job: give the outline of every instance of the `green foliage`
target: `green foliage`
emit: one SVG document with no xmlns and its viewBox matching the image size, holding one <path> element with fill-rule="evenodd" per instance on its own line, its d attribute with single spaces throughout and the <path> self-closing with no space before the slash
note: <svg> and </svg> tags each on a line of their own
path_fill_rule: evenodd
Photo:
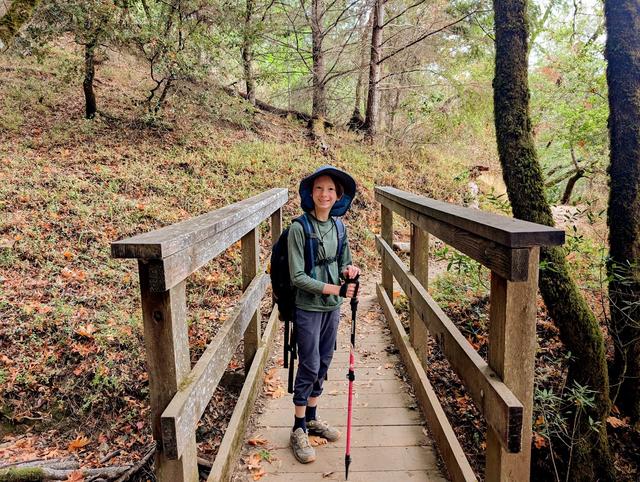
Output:
<svg viewBox="0 0 640 482">
<path fill-rule="evenodd" d="M 563 191 L 563 174 L 574 170 L 576 164 L 585 169 L 588 177 L 603 176 L 608 158 L 608 137 L 607 124 L 608 112 L 607 89 L 603 51 L 603 35 L 601 6 L 595 6 L 594 15 L 577 15 L 572 22 L 567 22 L 566 18 L 571 18 L 573 7 L 561 2 L 551 2 L 553 6 L 548 15 L 548 25 L 543 26 L 532 52 L 535 67 L 531 73 L 530 79 L 532 114 L 536 144 L 541 164 L 546 172 L 550 185 L 547 192 L 551 202 L 557 202 Z M 579 181 L 578 187 L 585 181 Z"/>
<path fill-rule="evenodd" d="M 538 447 L 547 446 L 550 454 L 555 472 L 556 480 L 563 480 L 565 474 L 569 474 L 571 470 L 573 449 L 583 441 L 579 440 L 579 424 L 586 424 L 589 432 L 599 432 L 604 429 L 601 422 L 593 420 L 586 412 L 595 406 L 595 391 L 574 381 L 573 385 L 566 387 L 558 393 L 549 388 L 543 388 L 536 386 L 534 393 L 534 420 L 533 429 L 536 434 L 545 440 L 541 445 L 538 441 Z M 559 448 L 554 445 L 559 443 L 563 446 Z M 565 459 L 565 453 L 570 455 Z"/>
</svg>

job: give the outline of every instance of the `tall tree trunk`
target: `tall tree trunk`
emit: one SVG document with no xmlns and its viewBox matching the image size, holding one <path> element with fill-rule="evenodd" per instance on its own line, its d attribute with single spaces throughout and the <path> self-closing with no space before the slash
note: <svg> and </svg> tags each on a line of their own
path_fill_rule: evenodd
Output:
<svg viewBox="0 0 640 482">
<path fill-rule="evenodd" d="M 400 103 L 402 89 L 401 88 L 404 83 L 404 76 L 401 76 L 399 84 L 393 94 L 393 99 L 390 106 L 388 115 L 389 117 L 388 125 L 387 127 L 389 135 L 392 136 L 394 132 L 395 124 L 395 120 Z"/>
<path fill-rule="evenodd" d="M 97 109 L 95 91 L 94 93 L 93 83 L 95 75 L 95 52 L 96 42 L 94 40 L 89 43 L 85 44 L 85 74 L 83 84 L 83 88 L 85 99 L 85 116 L 87 119 L 91 119 L 95 116 Z"/>
<path fill-rule="evenodd" d="M 367 60 L 369 32 L 371 29 L 373 22 L 373 17 L 370 13 L 366 16 L 368 17 L 362 30 L 358 75 L 355 92 L 355 103 L 353 112 L 350 120 L 348 124 L 350 130 L 360 130 L 364 124 L 364 120 L 360 108 L 362 104 L 363 92 L 366 71 L 364 67 L 368 64 Z"/>
<path fill-rule="evenodd" d="M 13 0 L 5 11 L 0 12 L 0 51 L 4 50 L 15 36 L 23 25 L 30 20 L 36 7 L 40 2 L 40 0 Z"/>
<path fill-rule="evenodd" d="M 562 341 L 572 355 L 568 373 L 569 387 L 574 381 L 596 392 L 594 408 L 584 407 L 585 412 L 577 421 L 574 454 L 569 470 L 571 481 L 614 481 L 615 477 L 606 435 L 606 421 L 610 407 L 608 378 L 603 337 L 597 321 L 568 272 L 568 268 L 562 249 L 555 247 L 541 249 L 541 263 L 547 267 L 540 272 L 540 290 L 549 313 L 559 328 Z M 529 111 L 527 28 L 526 0 L 494 0 L 496 57 L 495 61 L 494 96 L 495 123 L 499 156 L 514 217 L 551 226 L 554 224 L 550 209 L 544 195 L 542 171 L 538 162 L 532 135 Z M 587 415 L 602 425 L 597 433 L 587 424 Z"/>
<path fill-rule="evenodd" d="M 381 72 L 381 65 L 380 60 L 382 56 L 382 47 L 384 16 L 384 0 L 376 0 L 373 13 L 373 22 L 371 42 L 371 53 L 369 71 L 369 83 L 365 122 L 365 138 L 372 141 L 376 136 L 378 124 L 380 97 L 379 84 Z"/>
<path fill-rule="evenodd" d="M 322 48 L 324 36 L 322 27 L 324 10 L 324 0 L 312 0 L 311 24 L 312 40 L 313 80 L 313 91 L 312 122 L 311 129 L 313 135 L 321 137 L 324 130 L 324 121 L 327 115 L 327 109 L 325 83 L 325 74 L 324 53 Z"/>
<path fill-rule="evenodd" d="M 253 60 L 253 41 L 252 18 L 254 7 L 254 0 L 246 0 L 245 21 L 244 26 L 242 52 L 242 56 L 244 72 L 247 98 L 251 104 L 255 106 L 256 102 L 255 85 L 252 60 Z"/>
<path fill-rule="evenodd" d="M 613 392 L 616 404 L 640 427 L 640 5 L 637 0 L 605 0 L 605 11 L 607 37 L 605 54 L 607 61 L 607 79 L 609 91 L 610 177 L 610 195 L 608 211 L 610 258 L 608 269 L 610 277 L 609 290 L 612 335 L 614 339 L 615 355 L 611 372 L 614 382 Z"/>
</svg>

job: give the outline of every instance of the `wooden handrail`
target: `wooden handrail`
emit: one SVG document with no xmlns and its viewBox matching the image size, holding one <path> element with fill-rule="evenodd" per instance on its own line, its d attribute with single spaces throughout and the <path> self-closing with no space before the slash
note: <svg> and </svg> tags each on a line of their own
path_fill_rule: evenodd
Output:
<svg viewBox="0 0 640 482">
<path fill-rule="evenodd" d="M 381 236 L 377 237 L 377 246 L 382 259 L 382 282 L 378 287 L 377 293 L 395 339 L 415 385 L 419 402 L 429 421 L 436 425 L 432 430 L 450 473 L 455 481 L 472 481 L 476 479 L 435 396 L 423 369 L 426 364 L 427 335 L 433 335 L 452 366 L 460 376 L 469 394 L 487 421 L 486 480 L 528 480 L 529 475 L 535 341 L 536 301 L 540 246 L 559 245 L 564 242 L 564 231 L 554 228 L 438 201 L 389 187 L 375 187 L 375 197 L 381 204 Z M 491 269 L 491 283 L 488 363 L 483 360 L 427 292 L 429 234 L 431 234 Z M 407 268 L 393 250 L 393 212 L 411 222 L 411 268 Z M 409 299 L 409 337 L 399 322 L 392 304 L 394 277 Z"/>
<path fill-rule="evenodd" d="M 549 227 L 447 203 L 404 192 L 394 188 L 376 187 L 376 200 L 391 211 L 396 212 L 424 231 L 432 234 L 510 281 L 523 281 L 528 278 L 529 246 L 558 245 L 564 243 L 564 231 Z"/>
<path fill-rule="evenodd" d="M 112 243 L 111 248 L 113 258 L 138 258 L 146 353 L 149 378 L 152 431 L 157 444 L 155 464 L 156 478 L 162 482 L 198 481 L 195 432 L 197 425 L 241 339 L 244 341 L 245 385 L 232 415 L 233 427 L 226 433 L 219 453 L 214 465 L 216 481 L 228 480 L 232 465 L 230 461 L 238 455 L 248 412 L 255 399 L 260 376 L 269 353 L 268 345 L 274 336 L 278 310 L 273 311 L 264 336 L 260 332 L 260 304 L 270 280 L 260 267 L 259 225 L 270 218 L 273 239 L 277 240 L 282 230 L 282 208 L 288 197 L 288 189 L 272 189 L 261 194 L 209 213 L 147 233 Z M 244 293 L 232 315 L 222 326 L 195 366 L 191 370 L 187 329 L 185 278 L 241 239 L 242 263 L 242 288 Z"/>
<path fill-rule="evenodd" d="M 273 189 L 205 214 L 167 226 L 163 228 L 111 243 L 112 257 L 119 258 L 164 259 L 178 252 L 192 247 L 212 237 L 219 238 L 221 233 L 230 227 L 250 217 L 254 217 L 265 208 L 272 213 L 287 202 L 288 194 L 287 189 L 280 188 Z"/>
<path fill-rule="evenodd" d="M 513 248 L 553 245 L 560 245 L 564 243 L 564 231 L 554 228 L 480 210 L 468 208 L 410 193 L 391 187 L 375 187 L 376 200 L 385 205 L 389 205 L 388 201 L 392 201 L 421 215 L 495 242 L 506 247 Z"/>
<path fill-rule="evenodd" d="M 420 320 L 434 337 L 453 368 L 459 375 L 482 415 L 500 436 L 502 443 L 512 452 L 519 452 L 521 443 L 523 405 L 517 398 L 473 348 L 467 340 L 385 241 L 378 236 L 376 240 L 379 252 L 385 264 L 390 267 L 395 278 L 411 300 Z"/>
<path fill-rule="evenodd" d="M 162 441 L 167 457 L 174 459 L 181 457 L 190 435 L 195 432 L 197 425 L 222 377 L 252 317 L 258 308 L 269 282 L 269 275 L 263 274 L 253 280 L 239 301 L 232 315 L 220 328 L 218 332 L 189 374 L 176 395 L 161 415 Z"/>
</svg>

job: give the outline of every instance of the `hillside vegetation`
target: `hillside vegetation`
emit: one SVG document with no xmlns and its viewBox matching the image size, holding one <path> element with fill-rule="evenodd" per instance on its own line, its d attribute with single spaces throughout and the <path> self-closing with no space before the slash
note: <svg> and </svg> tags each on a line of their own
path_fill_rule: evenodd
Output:
<svg viewBox="0 0 640 482">
<path fill-rule="evenodd" d="M 0 387 L 1 458 L 14 460 L 81 450 L 86 462 L 96 463 L 107 453 L 120 449 L 112 463 L 140 456 L 151 440 L 147 419 L 147 381 L 145 372 L 137 268 L 134 262 L 110 259 L 110 242 L 211 211 L 274 187 L 289 187 L 288 219 L 298 212 L 297 183 L 303 175 L 328 162 L 351 172 L 359 181 L 360 191 L 347 221 L 356 258 L 369 271 L 377 270 L 373 238 L 378 229 L 378 207 L 373 194 L 373 185 L 390 185 L 452 202 L 462 202 L 468 191 L 465 173 L 476 163 L 494 167 L 489 148 L 456 144 L 407 147 L 362 145 L 361 140 L 338 126 L 328 132 L 332 156 L 322 156 L 308 139 L 306 125 L 259 111 L 239 99 L 225 94 L 216 85 L 192 84 L 171 98 L 162 118 L 150 119 L 136 103 L 146 92 L 145 76 L 133 58 L 114 55 L 100 64 L 97 90 L 106 111 L 93 120 L 84 120 L 81 86 L 71 68 L 80 53 L 60 45 L 42 62 L 14 57 L 1 57 L 0 104 Z M 188 288 L 190 339 L 194 361 L 229 312 L 240 287 L 239 248 L 235 247 L 190 278 Z M 218 390 L 208 413 L 209 421 L 224 417 L 225 387 Z M 204 453 L 215 451 L 223 426 L 200 446 Z M 268 228 L 263 227 L 263 255 L 267 254 Z"/>
</svg>

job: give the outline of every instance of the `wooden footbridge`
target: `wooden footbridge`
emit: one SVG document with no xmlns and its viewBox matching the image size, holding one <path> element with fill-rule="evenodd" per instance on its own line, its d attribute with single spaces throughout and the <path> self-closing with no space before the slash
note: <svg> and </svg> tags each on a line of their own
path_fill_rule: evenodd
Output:
<svg viewBox="0 0 640 482">
<path fill-rule="evenodd" d="M 535 338 L 536 295 L 540 246 L 562 244 L 564 231 L 429 199 L 388 187 L 376 187 L 376 199 L 381 205 L 381 234 L 376 240 L 382 263 L 382 280 L 371 289 L 359 312 L 353 446 L 349 481 L 477 481 L 423 369 L 429 335 L 435 338 L 488 424 L 485 479 L 491 481 L 529 481 Z M 240 453 L 248 451 L 247 440 L 260 436 L 268 440 L 272 463 L 262 463 L 265 480 L 286 481 L 344 480 L 344 440 L 316 447 L 318 459 L 309 465 L 296 464 L 287 446 L 293 410 L 290 397 L 264 399 L 260 414 L 251 415 L 262 386 L 269 358 L 281 356 L 277 346 L 281 328 L 274 309 L 262 334 L 259 307 L 270 281 L 260 264 L 258 227 L 270 218 L 272 240 L 282 232 L 282 208 L 288 199 L 287 189 L 274 189 L 213 212 L 111 244 L 113 257 L 138 259 L 150 392 L 152 426 L 157 445 L 154 471 L 161 482 L 198 481 L 195 429 L 241 340 L 244 346 L 245 382 L 207 481 L 255 480 L 246 469 L 237 470 Z M 427 292 L 429 233 L 491 269 L 490 327 L 488 363 L 476 352 Z M 186 318 L 186 278 L 234 244 L 241 239 L 243 293 L 232 315 L 226 320 L 195 366 L 190 365 Z M 339 427 L 345 426 L 347 335 L 342 334 L 319 410 L 320 416 Z M 406 266 L 392 249 L 394 213 L 411 223 L 410 266 Z M 394 280 L 410 299 L 410 329 L 407 335 L 394 310 L 392 300 Z M 400 358 L 384 349 L 394 343 L 411 381 L 414 400 L 393 370 Z M 436 451 L 445 463 L 439 470 Z M 286 373 L 281 368 L 279 375 L 286 381 Z"/>
</svg>

